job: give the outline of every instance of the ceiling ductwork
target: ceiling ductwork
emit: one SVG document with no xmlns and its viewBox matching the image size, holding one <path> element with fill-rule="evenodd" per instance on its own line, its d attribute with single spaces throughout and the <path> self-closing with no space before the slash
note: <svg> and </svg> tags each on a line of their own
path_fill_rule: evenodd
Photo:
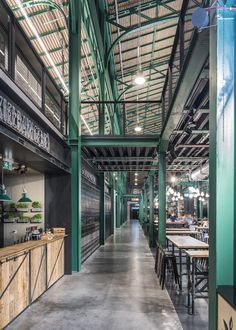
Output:
<svg viewBox="0 0 236 330">
<path fill-rule="evenodd" d="M 191 181 L 203 180 L 208 178 L 209 174 L 209 163 L 207 163 L 203 165 L 198 168 L 191 173 L 190 176 Z"/>
</svg>

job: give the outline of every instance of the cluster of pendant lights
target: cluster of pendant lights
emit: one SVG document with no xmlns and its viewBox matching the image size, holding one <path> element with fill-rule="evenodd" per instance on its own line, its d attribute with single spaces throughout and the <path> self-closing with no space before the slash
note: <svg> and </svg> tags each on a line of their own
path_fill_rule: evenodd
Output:
<svg viewBox="0 0 236 330">
<path fill-rule="evenodd" d="M 174 191 L 174 189 L 170 187 L 167 191 L 166 195 L 168 196 L 172 196 L 171 200 L 174 201 L 182 200 L 185 198 L 179 193 L 181 192 L 178 192 Z"/>
<path fill-rule="evenodd" d="M 0 188 L 0 202 L 10 202 L 12 200 L 10 196 L 7 193 L 6 186 L 5 188 L 4 181 L 4 170 L 2 167 L 2 178 Z M 31 203 L 32 201 L 28 196 L 26 191 L 24 187 L 23 189 L 22 195 L 21 197 L 18 201 L 18 203 Z"/>
<path fill-rule="evenodd" d="M 184 200 L 184 197 L 190 198 L 190 199 L 194 198 L 198 198 L 199 201 L 203 202 L 207 201 L 205 200 L 210 197 L 208 193 L 200 192 L 199 188 L 189 187 L 189 193 L 184 193 L 184 196 L 179 193 L 181 192 L 176 192 L 172 187 L 168 188 L 166 195 L 168 196 L 172 196 L 171 200 L 173 201 Z"/>
</svg>

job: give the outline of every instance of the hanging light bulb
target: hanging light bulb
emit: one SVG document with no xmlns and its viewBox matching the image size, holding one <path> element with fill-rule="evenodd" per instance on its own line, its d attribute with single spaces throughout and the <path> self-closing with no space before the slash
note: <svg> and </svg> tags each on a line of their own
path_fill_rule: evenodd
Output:
<svg viewBox="0 0 236 330">
<path fill-rule="evenodd" d="M 143 85 L 146 81 L 146 80 L 143 74 L 142 69 L 141 49 L 141 40 L 140 36 L 141 20 L 141 2 L 140 0 L 139 7 L 139 14 L 138 12 L 139 18 L 139 24 L 138 22 L 139 30 L 138 40 L 137 49 L 137 73 L 134 80 L 135 84 L 139 85 Z"/>
<path fill-rule="evenodd" d="M 138 176 L 138 174 L 139 173 L 135 172 L 135 176 Z"/>
<path fill-rule="evenodd" d="M 201 197 L 204 197 L 204 192 L 201 192 Z"/>
<path fill-rule="evenodd" d="M 3 183 L 0 187 L 0 202 L 10 202 L 11 200 L 11 199 L 7 194 L 6 189 Z"/>
<path fill-rule="evenodd" d="M 205 196 L 207 198 L 209 198 L 210 196 L 207 192 Z"/>
<path fill-rule="evenodd" d="M 184 197 L 182 196 L 180 196 L 180 200 L 184 200 Z"/>
<path fill-rule="evenodd" d="M 141 132 L 142 131 L 142 127 L 141 126 L 140 127 L 138 123 L 137 126 L 134 128 L 135 132 Z"/>
<path fill-rule="evenodd" d="M 142 72 L 138 72 L 136 76 L 135 77 L 134 82 L 138 85 L 143 85 L 146 81 L 146 80 Z"/>
</svg>

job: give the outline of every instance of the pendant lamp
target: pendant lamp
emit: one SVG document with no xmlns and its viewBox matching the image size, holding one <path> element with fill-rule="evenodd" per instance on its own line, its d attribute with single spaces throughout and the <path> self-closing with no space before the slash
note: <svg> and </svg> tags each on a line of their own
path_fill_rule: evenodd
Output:
<svg viewBox="0 0 236 330">
<path fill-rule="evenodd" d="M 25 179 L 24 181 L 25 177 L 24 176 L 27 170 L 27 167 L 24 165 L 22 165 L 21 168 L 22 168 L 22 172 L 21 172 L 23 176 L 23 187 L 22 196 L 18 201 L 18 203 L 30 203 L 33 201 L 28 197 L 27 193 L 27 191 L 24 187 L 24 183 Z"/>
<path fill-rule="evenodd" d="M 11 200 L 11 199 L 7 194 L 5 186 L 3 182 L 4 169 L 2 167 L 2 181 L 0 187 L 0 202 L 10 202 Z"/>
<path fill-rule="evenodd" d="M 18 203 L 30 203 L 33 201 L 28 197 L 26 189 L 23 188 L 22 196 L 18 201 Z"/>
<path fill-rule="evenodd" d="M 11 199 L 7 194 L 5 186 L 2 184 L 0 187 L 0 202 L 10 202 L 11 200 Z"/>
</svg>

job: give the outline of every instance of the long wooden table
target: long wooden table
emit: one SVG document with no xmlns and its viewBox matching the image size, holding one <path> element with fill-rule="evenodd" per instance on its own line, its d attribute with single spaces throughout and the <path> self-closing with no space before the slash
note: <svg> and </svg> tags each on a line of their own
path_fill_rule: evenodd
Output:
<svg viewBox="0 0 236 330">
<path fill-rule="evenodd" d="M 208 259 L 209 257 L 209 250 L 204 249 L 206 250 L 186 250 L 187 263 L 188 285 L 188 309 L 189 313 L 191 307 L 191 314 L 195 314 L 194 313 L 195 298 L 207 298 L 207 296 L 200 296 L 196 295 L 196 291 L 198 293 L 204 293 L 204 294 L 208 291 L 205 291 L 205 287 L 207 287 L 207 283 L 199 289 L 197 291 L 196 278 L 196 260 L 199 259 Z M 198 286 L 201 281 L 202 284 L 202 280 L 207 280 L 208 282 L 208 274 L 201 273 L 201 278 L 199 283 L 197 282 Z"/>
<path fill-rule="evenodd" d="M 182 274 L 183 276 L 182 269 L 182 250 L 193 249 L 208 249 L 209 247 L 209 245 L 201 241 L 190 236 L 167 235 L 166 237 L 168 241 L 170 241 L 172 244 L 172 252 L 174 256 L 174 247 L 176 246 L 179 250 L 179 260 L 180 276 L 180 280 L 179 287 L 181 291 L 182 289 Z"/>
<path fill-rule="evenodd" d="M 182 235 L 197 235 L 199 234 L 198 231 L 184 230 L 166 230 L 166 234 L 169 235 L 179 235 L 177 236 Z"/>
<path fill-rule="evenodd" d="M 27 307 L 60 278 L 64 275 L 64 242 L 65 236 L 59 236 L 54 238 L 51 240 L 45 240 L 31 241 L 3 248 L 0 248 L 0 329 L 4 328 Z"/>
</svg>

